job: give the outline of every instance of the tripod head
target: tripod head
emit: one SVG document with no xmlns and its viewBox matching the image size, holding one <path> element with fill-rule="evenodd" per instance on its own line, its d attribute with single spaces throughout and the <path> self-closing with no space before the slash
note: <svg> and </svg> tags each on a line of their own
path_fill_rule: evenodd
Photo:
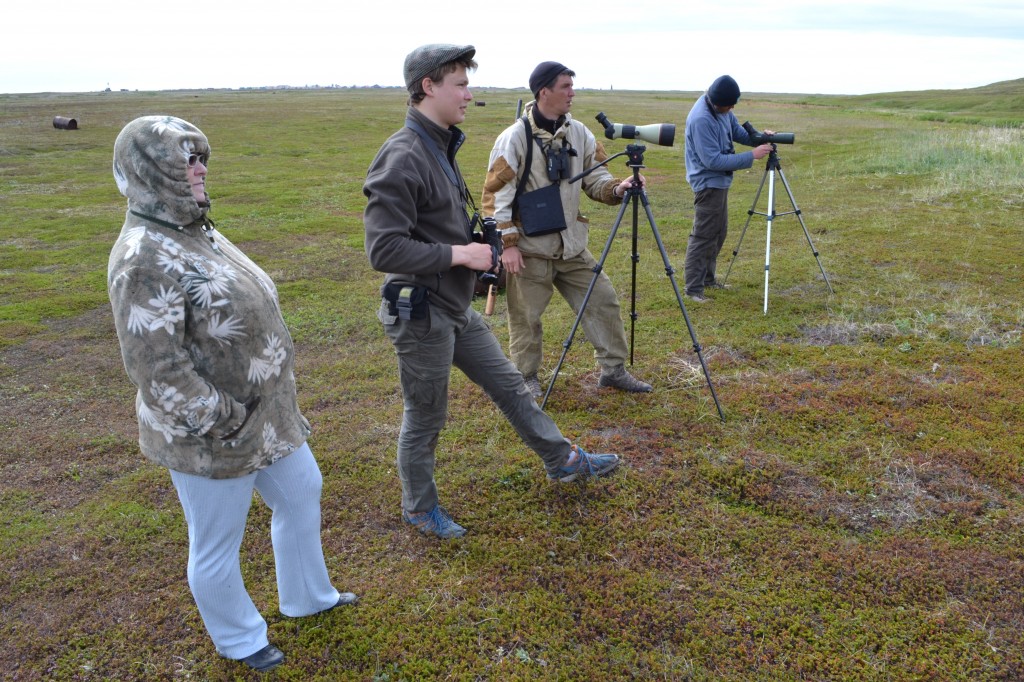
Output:
<svg viewBox="0 0 1024 682">
<path fill-rule="evenodd" d="M 777 145 L 774 143 L 770 143 L 772 148 L 767 158 L 766 165 L 766 170 L 770 171 L 781 170 L 781 163 L 778 156 L 777 149 Z"/>
<path fill-rule="evenodd" d="M 628 165 L 633 168 L 635 173 L 638 168 L 644 167 L 644 159 L 643 157 L 646 147 L 642 145 L 628 144 L 624 153 L 629 157 Z"/>
<path fill-rule="evenodd" d="M 777 147 L 775 143 L 770 143 L 772 148 L 766 159 L 766 171 L 770 171 L 781 170 L 781 165 L 777 151 Z"/>
<path fill-rule="evenodd" d="M 613 155 L 592 167 L 585 170 L 568 180 L 569 184 L 580 180 L 587 175 L 617 158 L 625 155 L 629 157 L 627 165 L 633 169 L 634 177 L 639 176 L 639 169 L 645 167 L 643 157 L 646 147 L 642 145 L 635 145 L 631 144 L 626 146 L 626 150 Z"/>
</svg>

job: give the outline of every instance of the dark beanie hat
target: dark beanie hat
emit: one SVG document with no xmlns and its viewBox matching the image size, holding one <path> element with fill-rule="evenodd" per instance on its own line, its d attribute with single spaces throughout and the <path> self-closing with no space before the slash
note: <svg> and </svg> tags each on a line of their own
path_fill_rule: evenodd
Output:
<svg viewBox="0 0 1024 682">
<path fill-rule="evenodd" d="M 738 101 L 740 97 L 740 89 L 736 81 L 730 75 L 723 75 L 716 79 L 708 89 L 707 94 L 712 104 L 719 106 L 734 106 Z"/>
<path fill-rule="evenodd" d="M 567 67 L 560 63 L 552 61 L 547 61 L 539 64 L 533 71 L 529 79 L 529 86 L 532 93 L 536 96 L 542 88 L 550 86 L 557 78 L 562 73 L 568 72 L 571 77 L 575 74 Z"/>
</svg>

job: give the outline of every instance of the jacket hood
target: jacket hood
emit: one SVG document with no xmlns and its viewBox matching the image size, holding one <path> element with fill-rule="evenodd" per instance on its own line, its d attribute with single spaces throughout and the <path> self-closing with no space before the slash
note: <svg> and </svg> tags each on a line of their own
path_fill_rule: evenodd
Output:
<svg viewBox="0 0 1024 682">
<path fill-rule="evenodd" d="M 194 197 L 187 178 L 188 157 L 192 154 L 211 154 L 207 137 L 195 126 L 174 116 L 145 116 L 133 120 L 124 127 L 117 137 L 114 146 L 113 173 L 118 189 L 128 200 L 128 208 L 134 212 L 182 226 L 191 224 L 203 218 L 209 207 L 209 198 L 207 194 L 205 205 L 200 205 Z"/>
</svg>

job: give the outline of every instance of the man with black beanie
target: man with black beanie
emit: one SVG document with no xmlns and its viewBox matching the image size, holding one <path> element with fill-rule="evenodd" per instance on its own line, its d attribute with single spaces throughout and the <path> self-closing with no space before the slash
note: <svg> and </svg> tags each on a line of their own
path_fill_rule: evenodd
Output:
<svg viewBox="0 0 1024 682">
<path fill-rule="evenodd" d="M 751 139 L 732 112 L 741 95 L 737 82 L 730 75 L 723 75 L 715 80 L 704 94 L 696 101 L 687 117 L 685 129 L 685 160 L 687 179 L 694 193 L 694 215 L 693 230 L 689 237 L 685 260 L 685 281 L 687 297 L 695 302 L 706 303 L 705 288 L 721 288 L 715 277 L 717 258 L 726 238 L 728 223 L 727 194 L 732 181 L 733 171 L 752 167 L 754 161 L 766 157 L 772 150 L 771 144 L 763 144 L 750 151 L 736 154 L 733 140 L 749 145 Z"/>
<path fill-rule="evenodd" d="M 593 280 L 597 262 L 588 249 L 589 221 L 579 212 L 582 192 L 598 203 L 619 205 L 634 182 L 631 176 L 617 180 L 603 164 L 609 156 L 590 130 L 570 113 L 575 93 L 573 86 L 574 72 L 557 61 L 543 61 L 534 68 L 528 82 L 535 99 L 526 105 L 524 115 L 499 135 L 492 149 L 482 195 L 482 214 L 495 218 L 504 243 L 502 262 L 507 274 L 507 297 L 510 355 L 536 398 L 542 394 L 538 372 L 542 362 L 542 317 L 556 289 L 577 313 L 587 294 L 591 296 L 581 323 L 587 340 L 592 344 L 600 371 L 596 385 L 633 393 L 651 392 L 651 385 L 633 376 L 624 366 L 629 353 L 616 290 L 604 271 Z M 533 219 L 524 206 L 551 206 L 549 213 Z M 595 169 L 576 183 L 567 181 L 588 169 Z"/>
</svg>

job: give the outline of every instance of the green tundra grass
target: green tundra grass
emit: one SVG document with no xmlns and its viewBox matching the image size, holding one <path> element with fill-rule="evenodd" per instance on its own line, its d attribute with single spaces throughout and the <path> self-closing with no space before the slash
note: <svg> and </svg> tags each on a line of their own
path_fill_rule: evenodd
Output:
<svg viewBox="0 0 1024 682">
<path fill-rule="evenodd" d="M 123 370 L 105 291 L 106 260 L 126 210 L 110 173 L 113 139 L 126 122 L 143 114 L 174 114 L 201 126 L 213 145 L 208 186 L 218 227 L 275 277 L 297 348 L 300 403 L 315 428 L 311 443 L 324 474 L 323 543 L 335 585 L 362 595 L 359 606 L 303 619 L 284 618 L 277 609 L 267 509 L 255 503 L 242 552 L 247 585 L 287 660 L 273 675 L 283 680 L 1018 680 L 1024 678 L 1024 295 L 1024 169 L 1024 80 L 985 89 L 856 97 L 748 94 L 736 114 L 761 129 L 796 132 L 796 144 L 779 148 L 782 168 L 835 293 L 830 294 L 797 218 L 779 216 L 766 242 L 766 194 L 753 206 L 765 165 L 737 173 L 731 194 L 731 230 L 719 267 L 732 287 L 686 309 L 726 418 L 721 422 L 646 216 L 640 211 L 635 289 L 632 285 L 632 211 L 612 241 L 605 268 L 619 290 L 638 375 L 656 385 L 653 394 L 628 395 L 597 388 L 592 349 L 577 335 L 546 406 L 565 433 L 591 450 L 620 452 L 625 465 L 612 477 L 587 485 L 555 486 L 483 393 L 459 374 L 453 378 L 450 421 L 437 450 L 442 501 L 470 534 L 445 544 L 424 538 L 402 525 L 394 457 L 402 406 L 394 356 L 374 317 L 381 275 L 370 270 L 363 251 L 361 181 L 378 147 L 404 120 L 405 96 L 397 89 L 0 95 L 0 677 L 22 680 L 251 679 L 259 676 L 215 655 L 186 584 L 187 532 L 170 477 L 138 454 L 132 389 Z M 683 172 L 683 122 L 696 93 L 579 91 L 573 113 L 597 132 L 599 110 L 618 124 L 676 123 L 674 147 L 647 146 L 644 160 L 651 210 L 680 283 L 693 200 Z M 525 91 L 477 89 L 459 161 L 478 199 L 492 140 L 511 120 Z M 557 296 L 545 318 L 546 386 L 575 316 Z M 586 202 L 593 252 L 601 253 L 618 210 Z M 499 296 L 492 329 L 507 344 L 503 298 Z M 75 117 L 79 130 L 54 130 L 53 116 Z M 771 255 L 768 312 L 763 313 L 765 257 Z M 609 165 L 617 176 L 630 172 L 622 157 Z M 780 184 L 775 210 L 791 208 Z M 614 154 L 631 141 L 604 140 Z"/>
</svg>

